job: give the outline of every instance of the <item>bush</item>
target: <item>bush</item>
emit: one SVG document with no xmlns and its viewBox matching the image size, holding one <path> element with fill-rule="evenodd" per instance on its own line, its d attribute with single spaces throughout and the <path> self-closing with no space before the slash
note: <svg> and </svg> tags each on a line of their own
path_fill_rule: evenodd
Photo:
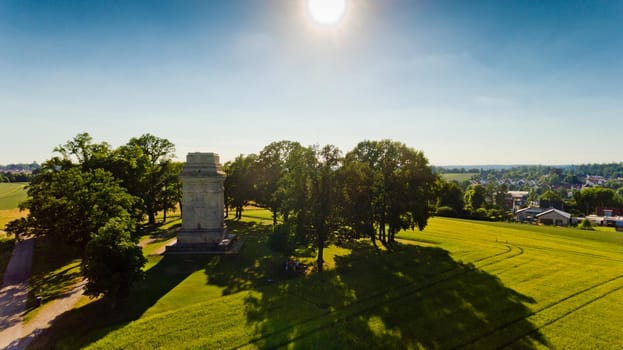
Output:
<svg viewBox="0 0 623 350">
<path fill-rule="evenodd" d="M 484 208 L 479 208 L 474 211 L 473 215 L 476 216 L 486 218 L 484 217 L 489 218 L 487 210 Z"/>
<path fill-rule="evenodd" d="M 592 224 L 590 220 L 586 219 L 584 219 L 579 225 L 578 227 L 582 230 L 588 230 L 593 231 L 596 229 L 594 229 Z"/>
</svg>

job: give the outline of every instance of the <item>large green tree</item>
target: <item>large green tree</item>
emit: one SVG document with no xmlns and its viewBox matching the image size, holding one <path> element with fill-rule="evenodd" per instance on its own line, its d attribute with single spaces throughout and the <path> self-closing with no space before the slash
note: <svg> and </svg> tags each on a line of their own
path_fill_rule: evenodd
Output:
<svg viewBox="0 0 623 350">
<path fill-rule="evenodd" d="M 437 202 L 437 207 L 448 207 L 452 209 L 452 214 L 459 215 L 463 211 L 464 205 L 464 194 L 462 190 L 456 182 L 449 182 L 444 180 L 440 178 L 437 182 L 437 189 L 438 193 Z"/>
<path fill-rule="evenodd" d="M 170 173 L 177 168 L 171 166 L 172 158 L 174 157 L 175 147 L 169 140 L 149 134 L 145 134 L 137 138 L 132 138 L 120 151 L 122 160 L 129 169 L 121 169 L 119 176 L 123 181 L 129 192 L 142 199 L 140 210 L 147 215 L 149 224 L 154 224 L 156 215 L 158 211 L 170 209 L 170 201 L 163 200 L 163 198 L 171 199 L 168 187 L 175 177 Z"/>
<path fill-rule="evenodd" d="M 224 165 L 224 170 L 227 175 L 224 185 L 225 193 L 226 208 L 231 207 L 235 209 L 234 219 L 238 220 L 242 218 L 242 213 L 244 208 L 254 197 L 255 192 L 253 183 L 254 175 L 254 166 L 257 161 L 257 156 L 254 154 L 246 156 L 242 155 L 237 156 L 234 161 L 228 162 Z"/>
<path fill-rule="evenodd" d="M 464 198 L 466 209 L 469 211 L 474 212 L 478 209 L 484 207 L 486 203 L 486 199 L 487 191 L 483 185 L 479 184 L 476 184 L 469 186 L 465 193 Z"/>
<path fill-rule="evenodd" d="M 283 209 L 283 202 L 285 198 L 283 180 L 284 174 L 287 170 L 286 164 L 293 149 L 299 149 L 302 147 L 298 142 L 286 141 L 285 140 L 272 143 L 263 148 L 259 154 L 253 170 L 255 175 L 254 198 L 255 202 L 260 206 L 270 210 L 273 217 L 273 224 L 276 225 L 279 212 Z"/>
<path fill-rule="evenodd" d="M 115 299 L 120 299 L 128 296 L 132 284 L 145 276 L 142 269 L 146 262 L 141 249 L 133 238 L 134 222 L 129 215 L 112 218 L 94 234 L 86 246 L 86 253 L 81 265 L 82 274 L 87 280 L 85 287 L 85 295 L 96 297 L 102 294 Z"/>
<path fill-rule="evenodd" d="M 20 209 L 29 210 L 28 216 L 11 225 L 13 233 L 25 232 L 37 235 L 47 235 L 57 240 L 72 244 L 84 245 L 90 240 L 90 236 L 101 228 L 112 218 L 127 215 L 137 198 L 130 195 L 112 175 L 111 173 L 102 169 L 83 170 L 78 167 L 57 170 L 44 163 L 44 170 L 34 177 L 27 190 L 28 199 L 20 205 Z"/>
<path fill-rule="evenodd" d="M 371 193 L 371 219 L 378 235 L 378 239 L 384 243 L 393 242 L 395 238 L 395 234 L 402 229 L 415 228 L 422 230 L 427 224 L 428 218 L 432 215 L 435 201 L 434 184 L 436 178 L 423 153 L 412 149 L 401 143 L 387 140 L 361 142 L 350 152 L 346 156 L 345 163 L 358 162 L 367 168 L 364 172 L 372 176 L 371 187 L 362 190 Z"/>
</svg>

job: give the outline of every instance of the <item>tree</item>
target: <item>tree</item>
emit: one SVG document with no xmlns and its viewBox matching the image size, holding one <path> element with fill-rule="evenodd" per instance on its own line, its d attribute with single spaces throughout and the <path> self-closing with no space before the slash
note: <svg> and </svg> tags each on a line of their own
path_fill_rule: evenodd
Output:
<svg viewBox="0 0 623 350">
<path fill-rule="evenodd" d="M 253 176 L 254 165 L 257 161 L 257 157 L 254 153 L 248 156 L 239 155 L 234 161 L 225 163 L 224 170 L 227 175 L 224 185 L 225 189 L 225 194 L 226 208 L 233 207 L 235 211 L 234 219 L 239 220 L 242 218 L 242 213 L 245 205 L 254 197 Z"/>
<path fill-rule="evenodd" d="M 162 190 L 158 193 L 157 200 L 157 207 L 163 211 L 163 222 L 166 222 L 168 210 L 174 210 L 176 205 L 181 205 L 182 199 L 182 187 L 180 179 L 180 175 L 184 163 L 168 161 L 161 164 L 160 175 L 162 186 Z"/>
<path fill-rule="evenodd" d="M 81 265 L 82 274 L 87 280 L 85 287 L 85 295 L 96 297 L 102 294 L 115 299 L 120 299 L 128 296 L 132 284 L 145 276 L 142 269 L 146 262 L 141 249 L 132 237 L 134 222 L 128 215 L 112 218 L 93 235 L 86 247 L 86 253 Z"/>
<path fill-rule="evenodd" d="M 448 182 L 440 178 L 437 182 L 436 186 L 438 190 L 437 199 L 437 207 L 448 207 L 452 209 L 454 215 L 457 215 L 461 213 L 464 207 L 464 196 L 463 192 L 457 183 L 453 182 Z"/>
<path fill-rule="evenodd" d="M 64 162 L 59 165 L 65 165 L 65 167 L 75 164 L 73 160 L 77 161 L 77 165 L 81 166 L 83 170 L 101 168 L 106 168 L 107 160 L 111 152 L 111 148 L 109 144 L 105 142 L 98 144 L 93 143 L 92 137 L 87 133 L 81 133 L 74 137 L 74 139 L 67 141 L 64 145 L 60 145 L 54 148 L 54 152 L 60 153 L 63 157 Z"/>
<path fill-rule="evenodd" d="M 322 273 L 324 261 L 323 256 L 324 247 L 328 240 L 331 233 L 336 232 L 340 224 L 339 193 L 337 183 L 337 170 L 340 166 L 342 161 L 341 151 L 336 147 L 332 145 L 326 145 L 322 149 L 315 151 L 317 160 L 311 182 L 311 196 L 312 220 L 315 236 L 315 240 L 317 251 L 317 263 L 318 271 Z"/>
<path fill-rule="evenodd" d="M 255 193 L 254 197 L 256 203 L 260 206 L 270 210 L 273 217 L 273 224 L 276 225 L 278 215 L 281 209 L 284 198 L 283 183 L 282 177 L 286 169 L 286 162 L 292 149 L 302 147 L 298 142 L 286 141 L 274 142 L 268 145 L 259 153 L 258 158 L 253 167 L 253 172 L 255 175 Z"/>
<path fill-rule="evenodd" d="M 591 214 L 595 212 L 598 207 L 616 207 L 620 208 L 622 204 L 618 199 L 614 190 L 600 187 L 593 187 L 574 192 L 574 198 L 577 204 L 579 210 L 583 210 L 585 214 Z"/>
<path fill-rule="evenodd" d="M 128 176 L 123 178 L 130 193 L 141 198 L 142 198 L 142 210 L 148 217 L 148 224 L 154 224 L 156 212 L 170 208 L 168 204 L 162 201 L 162 198 L 167 197 L 163 192 L 167 192 L 167 187 L 172 179 L 168 171 L 169 163 L 174 156 L 175 146 L 169 140 L 149 134 L 145 134 L 140 137 L 130 139 L 122 153 L 126 155 L 132 154 L 134 157 L 126 157 L 132 170 Z"/>
<path fill-rule="evenodd" d="M 427 160 L 421 152 L 412 149 L 401 143 L 388 140 L 380 141 L 362 141 L 354 149 L 345 156 L 345 163 L 359 162 L 363 164 L 363 168 L 357 169 L 371 176 L 371 182 L 366 183 L 369 187 L 361 190 L 370 193 L 371 220 L 378 234 L 378 238 L 384 243 L 392 243 L 398 230 L 417 227 L 420 231 L 426 226 L 428 218 L 432 215 L 435 200 L 434 185 L 436 178 Z"/>
<path fill-rule="evenodd" d="M 96 232 L 112 218 L 128 215 L 136 199 L 130 195 L 110 173 L 102 169 L 88 170 L 84 171 L 77 167 L 61 170 L 51 170 L 48 165 L 44 164 L 45 171 L 40 172 L 29 185 L 27 191 L 29 199 L 19 205 L 21 210 L 29 210 L 28 216 L 24 219 L 11 225 L 11 233 L 18 234 L 18 230 L 40 235 L 50 236 L 59 241 L 84 246 L 89 240 L 92 233 Z"/>
<path fill-rule="evenodd" d="M 466 209 L 474 213 L 478 208 L 482 208 L 485 203 L 486 193 L 486 188 L 480 184 L 476 184 L 470 186 L 465 193 L 465 201 Z"/>
</svg>

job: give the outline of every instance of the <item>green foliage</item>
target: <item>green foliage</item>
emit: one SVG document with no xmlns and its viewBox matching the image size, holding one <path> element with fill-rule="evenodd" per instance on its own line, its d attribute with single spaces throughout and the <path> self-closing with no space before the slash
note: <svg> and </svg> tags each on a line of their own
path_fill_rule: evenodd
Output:
<svg viewBox="0 0 623 350">
<path fill-rule="evenodd" d="M 132 238 L 132 234 L 135 223 L 128 217 L 116 217 L 111 219 L 93 235 L 86 247 L 85 257 L 82 262 L 81 270 L 87 281 L 85 288 L 85 294 L 94 297 L 102 294 L 116 299 L 128 297 L 131 285 L 145 276 L 142 269 L 146 262 L 141 249 Z"/>
<path fill-rule="evenodd" d="M 486 192 L 486 188 L 480 184 L 476 184 L 470 186 L 465 193 L 464 198 L 466 209 L 470 211 L 474 212 L 478 209 L 483 207 L 485 204 Z"/>
<path fill-rule="evenodd" d="M 436 182 L 438 194 L 437 192 L 437 207 L 447 207 L 451 208 L 452 212 L 452 216 L 457 216 L 462 212 L 465 205 L 464 198 L 464 194 L 459 185 L 454 182 L 447 182 L 441 179 Z M 437 211 L 439 216 L 439 209 L 438 211 Z"/>
<path fill-rule="evenodd" d="M 274 227 L 273 231 L 269 234 L 267 243 L 270 248 L 274 251 L 287 255 L 291 254 L 294 250 L 295 246 L 295 231 L 293 225 L 287 223 L 283 224 L 279 224 Z"/>
<path fill-rule="evenodd" d="M 593 214 L 598 207 L 613 207 L 622 208 L 623 204 L 621 200 L 612 189 L 600 187 L 592 187 L 590 188 L 586 188 L 581 191 L 574 192 L 574 198 L 577 204 L 578 209 L 586 214 Z"/>
<path fill-rule="evenodd" d="M 586 219 L 583 219 L 578 226 L 578 227 L 583 230 L 587 230 L 594 231 L 595 230 L 590 220 Z"/>
<path fill-rule="evenodd" d="M 345 156 L 345 166 L 351 167 L 349 163 L 360 163 L 357 175 L 352 186 L 358 186 L 352 190 L 349 178 L 343 177 L 343 184 L 349 196 L 358 197 L 364 197 L 368 196 L 369 206 L 363 217 L 358 216 L 364 222 L 354 223 L 359 226 L 374 227 L 378 230 L 378 238 L 383 242 L 393 242 L 395 234 L 400 230 L 416 227 L 421 231 L 427 224 L 428 218 L 432 215 L 434 208 L 435 193 L 434 193 L 436 177 L 422 152 L 416 151 L 399 142 L 388 140 L 360 142 L 354 149 Z M 364 174 L 369 175 L 371 181 L 362 183 L 359 177 Z"/>
<path fill-rule="evenodd" d="M 240 220 L 242 217 L 242 212 L 244 208 L 255 196 L 255 190 L 253 182 L 254 176 L 255 165 L 257 161 L 257 156 L 253 154 L 247 156 L 239 155 L 234 161 L 226 163 L 223 168 L 227 176 L 224 183 L 224 192 L 226 208 L 234 207 L 235 211 L 234 218 Z"/>
<path fill-rule="evenodd" d="M 10 227 L 38 235 L 48 235 L 57 240 L 73 244 L 83 245 L 87 243 L 91 234 L 96 232 L 112 218 L 126 215 L 136 199 L 129 194 L 110 173 L 101 169 L 90 170 L 84 171 L 77 167 L 73 167 L 59 171 L 50 170 L 39 173 L 33 180 L 28 188 L 29 199 L 21 204 L 21 208 L 30 210 L 26 219 L 20 219 L 18 224 Z M 11 230 L 7 231 L 16 234 L 21 232 Z"/>
</svg>

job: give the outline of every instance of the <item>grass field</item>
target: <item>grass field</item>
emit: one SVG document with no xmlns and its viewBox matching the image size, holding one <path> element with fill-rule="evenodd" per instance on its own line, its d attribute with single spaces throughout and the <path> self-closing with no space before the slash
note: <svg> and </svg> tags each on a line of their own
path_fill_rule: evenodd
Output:
<svg viewBox="0 0 623 350">
<path fill-rule="evenodd" d="M 462 182 L 468 180 L 469 180 L 475 175 L 477 175 L 477 173 L 442 173 L 441 176 L 444 180 L 449 181 L 453 181 Z"/>
<path fill-rule="evenodd" d="M 27 196 L 25 189 L 26 183 L 0 183 L 0 210 L 4 210 L 17 208 L 19 203 L 25 200 Z"/>
<path fill-rule="evenodd" d="M 26 215 L 26 212 L 20 212 L 17 208 L 19 203 L 26 199 L 25 183 L 0 183 L 0 285 L 2 284 L 4 272 L 9 261 L 14 245 L 14 241 L 13 237 L 7 237 L 3 231 L 6 224 L 10 221 Z"/>
<path fill-rule="evenodd" d="M 402 243 L 395 251 L 376 250 L 366 241 L 353 242 L 347 247 L 330 247 L 327 251 L 328 270 L 323 275 L 286 273 L 281 267 L 286 257 L 273 254 L 266 246 L 266 234 L 270 227 L 259 223 L 270 220 L 268 213 L 256 209 L 240 222 L 229 222 L 228 227 L 247 241 L 238 256 L 150 256 L 147 278 L 136 287 L 129 301 L 114 310 L 102 300 L 91 301 L 63 315 L 32 345 L 43 348 L 55 345 L 62 348 L 125 349 L 158 348 L 315 348 L 330 349 L 359 348 L 574 348 L 617 349 L 623 347 L 623 334 L 620 330 L 623 309 L 623 234 L 614 232 L 590 232 L 573 229 L 514 224 L 477 222 L 440 218 L 434 218 L 424 232 L 406 232 L 399 235 Z M 150 245 L 162 245 L 165 240 L 152 240 L 144 249 L 154 251 Z"/>
</svg>

